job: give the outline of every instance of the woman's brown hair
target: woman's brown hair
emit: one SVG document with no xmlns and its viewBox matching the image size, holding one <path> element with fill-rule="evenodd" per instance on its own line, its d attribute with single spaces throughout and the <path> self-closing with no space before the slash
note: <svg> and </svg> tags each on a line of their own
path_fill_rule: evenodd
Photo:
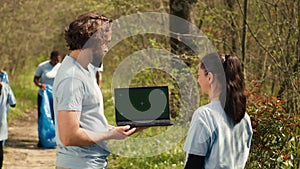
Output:
<svg viewBox="0 0 300 169">
<path fill-rule="evenodd" d="M 200 64 L 200 68 L 206 72 L 210 72 L 214 74 L 214 75 L 220 83 L 224 83 L 222 87 L 222 91 L 220 96 L 220 100 L 224 107 L 225 112 L 234 125 L 239 123 L 245 114 L 246 108 L 246 97 L 244 89 L 245 89 L 244 78 L 242 71 L 241 66 L 239 59 L 235 56 L 230 54 L 224 54 L 212 53 L 203 57 Z M 221 78 L 225 76 L 225 80 Z"/>
</svg>

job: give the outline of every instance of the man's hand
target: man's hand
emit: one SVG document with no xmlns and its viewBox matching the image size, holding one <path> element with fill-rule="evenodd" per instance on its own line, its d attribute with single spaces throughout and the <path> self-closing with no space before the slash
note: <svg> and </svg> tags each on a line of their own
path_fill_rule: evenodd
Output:
<svg viewBox="0 0 300 169">
<path fill-rule="evenodd" d="M 110 134 L 110 138 L 113 139 L 118 139 L 116 140 L 124 139 L 129 136 L 135 133 L 136 132 L 136 128 L 130 128 L 130 126 L 128 125 L 124 126 L 113 127 L 109 132 Z"/>
<path fill-rule="evenodd" d="M 41 90 L 46 90 L 46 84 L 40 84 L 39 87 Z"/>
</svg>

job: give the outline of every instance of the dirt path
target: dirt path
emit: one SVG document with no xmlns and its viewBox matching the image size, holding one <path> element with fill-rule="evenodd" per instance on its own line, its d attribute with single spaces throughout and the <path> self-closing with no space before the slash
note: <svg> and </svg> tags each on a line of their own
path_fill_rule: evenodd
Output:
<svg viewBox="0 0 300 169">
<path fill-rule="evenodd" d="M 3 169 L 51 169 L 55 168 L 55 149 L 45 149 L 37 148 L 38 134 L 37 129 L 37 113 L 35 109 L 34 111 L 28 112 L 24 115 L 15 120 L 12 124 L 9 125 L 9 138 L 6 142 L 4 150 L 4 162 Z"/>
</svg>

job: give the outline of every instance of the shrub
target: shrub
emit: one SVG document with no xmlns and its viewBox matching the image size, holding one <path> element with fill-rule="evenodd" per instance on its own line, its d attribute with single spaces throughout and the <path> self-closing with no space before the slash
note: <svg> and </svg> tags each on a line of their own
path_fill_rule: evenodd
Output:
<svg viewBox="0 0 300 169">
<path fill-rule="evenodd" d="M 279 99 L 275 97 L 269 96 L 265 93 L 261 94 L 260 89 L 263 87 L 255 81 L 251 81 L 248 85 L 246 92 L 247 96 L 247 111 L 251 118 L 253 131 L 253 136 L 250 155 L 248 162 L 247 168 L 299 168 L 299 160 L 300 154 L 299 145 L 300 147 L 299 138 L 299 116 L 295 113 L 286 113 L 284 105 L 285 101 Z"/>
</svg>

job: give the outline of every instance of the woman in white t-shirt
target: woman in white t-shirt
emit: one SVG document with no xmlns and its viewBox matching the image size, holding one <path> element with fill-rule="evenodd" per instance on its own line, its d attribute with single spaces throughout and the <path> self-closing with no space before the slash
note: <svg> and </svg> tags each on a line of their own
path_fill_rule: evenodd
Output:
<svg viewBox="0 0 300 169">
<path fill-rule="evenodd" d="M 251 139 L 253 134 L 250 119 L 246 111 L 246 97 L 244 91 L 244 79 L 240 63 L 236 56 L 212 53 L 203 57 L 199 66 L 198 75 L 198 82 L 203 93 L 208 95 L 210 100 L 209 104 L 202 106 L 195 111 L 192 118 L 188 135 L 184 147 L 187 154 L 185 166 L 185 169 L 203 168 L 208 169 L 212 168 L 217 169 L 223 168 L 230 169 L 237 169 L 244 168 L 249 154 Z"/>
</svg>

